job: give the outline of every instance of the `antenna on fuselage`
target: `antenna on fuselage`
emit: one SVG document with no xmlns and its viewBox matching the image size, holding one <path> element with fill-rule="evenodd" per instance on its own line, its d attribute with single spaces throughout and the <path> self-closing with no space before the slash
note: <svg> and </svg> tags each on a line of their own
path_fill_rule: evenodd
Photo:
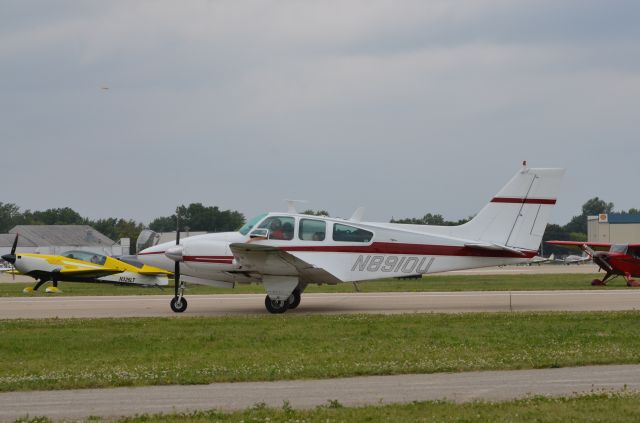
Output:
<svg viewBox="0 0 640 423">
<path fill-rule="evenodd" d="M 365 209 L 366 208 L 361 206 L 356 209 L 352 215 L 349 220 L 352 221 L 357 222 L 361 222 L 364 216 Z"/>
<path fill-rule="evenodd" d="M 287 207 L 287 213 L 297 214 L 298 213 L 296 209 L 296 203 L 307 203 L 307 201 L 306 200 L 302 200 L 286 199 Z"/>
</svg>

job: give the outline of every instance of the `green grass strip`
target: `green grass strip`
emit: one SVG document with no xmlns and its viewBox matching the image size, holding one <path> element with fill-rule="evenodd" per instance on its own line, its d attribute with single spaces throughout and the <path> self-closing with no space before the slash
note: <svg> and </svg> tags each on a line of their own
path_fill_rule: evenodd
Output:
<svg viewBox="0 0 640 423">
<path fill-rule="evenodd" d="M 338 422 L 478 422 L 482 423 L 521 422 L 637 422 L 640 415 L 640 393 L 621 392 L 623 393 L 597 393 L 572 397 L 554 398 L 534 397 L 526 399 L 504 402 L 473 402 L 460 404 L 444 401 L 435 401 L 361 407 L 342 407 L 338 401 L 332 401 L 326 405 L 309 410 L 294 410 L 286 402 L 279 410 L 258 405 L 243 411 L 231 413 L 215 411 L 203 411 L 188 413 L 145 415 L 115 420 L 119 423 L 202 423 L 215 422 L 234 423 L 311 422 L 333 423 Z M 21 423 L 47 423 L 52 421 L 45 418 L 17 420 Z M 99 417 L 88 421 L 103 421 Z"/>
<path fill-rule="evenodd" d="M 512 275 L 430 275 L 418 280 L 404 280 L 388 279 L 358 283 L 359 289 L 363 292 L 425 292 L 448 291 L 494 291 L 592 289 L 628 288 L 622 278 L 613 279 L 607 287 L 594 287 L 589 284 L 599 274 L 514 274 Z M 65 296 L 88 295 L 153 295 L 164 294 L 171 295 L 173 291 L 173 284 L 162 289 L 117 286 L 102 284 L 76 283 L 67 283 L 61 282 L 60 286 Z M 229 294 L 264 293 L 264 286 L 255 284 L 249 285 L 238 284 L 235 289 L 226 289 L 195 285 L 188 285 L 186 294 Z M 30 283 L 1 283 L 0 288 L 0 297 L 31 296 L 51 296 L 44 292 L 44 285 L 37 293 L 23 294 L 22 290 L 28 286 L 34 286 Z M 333 286 L 323 285 L 310 285 L 305 292 L 311 293 L 326 292 L 355 292 L 354 284 L 346 283 Z"/>
<path fill-rule="evenodd" d="M 602 364 L 640 362 L 640 312 L 554 313 L 484 313 L 451 315 L 437 314 L 317 316 L 291 315 L 209 318 L 185 318 L 4 320 L 0 322 L 0 388 L 4 391 L 174 384 L 194 384 L 229 381 L 248 381 L 338 377 L 411 373 L 456 372 L 476 370 L 542 368 Z"/>
</svg>

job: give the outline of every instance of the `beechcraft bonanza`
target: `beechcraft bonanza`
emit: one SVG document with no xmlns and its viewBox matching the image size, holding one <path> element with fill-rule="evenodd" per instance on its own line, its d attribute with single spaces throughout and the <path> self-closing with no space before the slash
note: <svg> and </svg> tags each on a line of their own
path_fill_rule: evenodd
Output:
<svg viewBox="0 0 640 423">
<path fill-rule="evenodd" d="M 590 283 L 594 286 L 599 286 L 606 285 L 609 279 L 619 276 L 624 276 L 628 287 L 636 287 L 640 286 L 640 282 L 632 278 L 635 277 L 640 277 L 640 244 L 615 244 L 591 242 L 561 241 L 547 241 L 548 244 L 570 247 L 577 247 L 582 249 L 586 254 L 588 259 L 592 259 L 600 268 L 606 272 L 602 279 L 595 279 Z"/>
<path fill-rule="evenodd" d="M 34 287 L 28 287 L 24 289 L 25 294 L 36 291 L 45 283 L 50 282 L 53 284 L 45 289 L 47 293 L 59 293 L 58 282 L 90 282 L 137 286 L 168 286 L 168 276 L 170 272 L 143 264 L 131 259 L 118 259 L 80 250 L 69 251 L 60 255 L 48 255 L 28 253 L 17 253 L 18 235 L 16 235 L 10 254 L 3 255 L 2 259 L 13 265 L 13 273 L 23 274 L 35 278 L 37 282 Z"/>
<path fill-rule="evenodd" d="M 191 283 L 232 288 L 235 283 L 262 282 L 266 291 L 265 306 L 270 313 L 282 313 L 299 305 L 302 293 L 309 284 L 352 282 L 500 265 L 523 263 L 535 256 L 557 197 L 564 169 L 527 169 L 526 164 L 471 221 L 459 226 L 440 226 L 363 222 L 361 208 L 348 220 L 297 214 L 293 209 L 286 213 L 268 213 L 253 218 L 236 232 L 216 233 L 189 237 L 180 241 L 178 232 L 176 243 L 169 242 L 149 247 L 139 252 L 138 257 L 142 262 L 174 272 L 177 281 L 171 307 L 176 312 L 183 312 L 188 306 L 183 296 L 185 283 Z"/>
</svg>

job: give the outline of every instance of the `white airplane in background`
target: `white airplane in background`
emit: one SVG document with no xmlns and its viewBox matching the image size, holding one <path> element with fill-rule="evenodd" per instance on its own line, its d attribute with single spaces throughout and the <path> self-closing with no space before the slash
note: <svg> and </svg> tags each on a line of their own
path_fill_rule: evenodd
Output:
<svg viewBox="0 0 640 423">
<path fill-rule="evenodd" d="M 533 264 L 539 265 L 555 261 L 555 256 L 556 255 L 552 254 L 548 257 L 540 256 L 536 256 L 532 258 L 526 263 L 525 264 L 529 266 L 535 265 Z"/>
<path fill-rule="evenodd" d="M 191 283 L 232 288 L 235 283 L 262 282 L 266 291 L 265 306 L 270 313 L 282 313 L 299 305 L 302 293 L 309 284 L 333 284 L 492 266 L 525 263 L 536 255 L 558 194 L 564 169 L 527 168 L 525 162 L 523 167 L 471 221 L 459 226 L 441 226 L 361 222 L 362 208 L 349 220 L 299 214 L 292 210 L 287 213 L 269 213 L 253 218 L 236 232 L 214 233 L 179 239 L 179 231 L 176 241 L 156 245 L 139 252 L 138 259 L 144 263 L 175 272 L 177 282 L 171 308 L 176 312 L 183 312 L 188 306 L 183 294 L 185 283 Z"/>
<path fill-rule="evenodd" d="M 575 264 L 577 265 L 589 262 L 593 259 L 590 256 L 586 255 L 581 256 L 579 255 L 570 255 L 563 258 L 565 259 L 560 259 L 559 262 L 560 262 L 567 265 Z"/>
</svg>

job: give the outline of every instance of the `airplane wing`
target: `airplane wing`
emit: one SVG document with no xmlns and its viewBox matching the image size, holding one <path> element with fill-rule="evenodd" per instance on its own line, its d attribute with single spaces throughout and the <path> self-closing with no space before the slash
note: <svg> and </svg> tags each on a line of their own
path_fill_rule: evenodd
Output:
<svg viewBox="0 0 640 423">
<path fill-rule="evenodd" d="M 325 270 L 308 263 L 296 257 L 291 254 L 276 247 L 247 243 L 231 243 L 230 249 L 245 271 L 263 274 L 273 274 L 298 275 L 305 283 L 324 283 L 335 284 L 341 282 L 337 277 Z"/>
<path fill-rule="evenodd" d="M 586 251 L 584 247 L 588 247 L 591 249 L 598 251 L 608 251 L 612 245 L 608 243 L 586 242 L 574 241 L 561 241 L 553 240 L 551 241 L 546 241 L 547 244 L 569 247 L 576 247 Z"/>
<path fill-rule="evenodd" d="M 165 276 L 172 275 L 172 273 L 161 269 L 149 270 L 140 269 L 135 272 L 142 275 L 153 276 Z"/>
<path fill-rule="evenodd" d="M 55 270 L 51 273 L 56 273 L 62 275 L 76 277 L 94 277 L 96 278 L 110 275 L 120 273 L 122 273 L 122 270 L 105 268 L 100 269 L 90 268 L 74 268 L 70 269 L 66 268 L 60 268 L 62 269 Z"/>
</svg>

